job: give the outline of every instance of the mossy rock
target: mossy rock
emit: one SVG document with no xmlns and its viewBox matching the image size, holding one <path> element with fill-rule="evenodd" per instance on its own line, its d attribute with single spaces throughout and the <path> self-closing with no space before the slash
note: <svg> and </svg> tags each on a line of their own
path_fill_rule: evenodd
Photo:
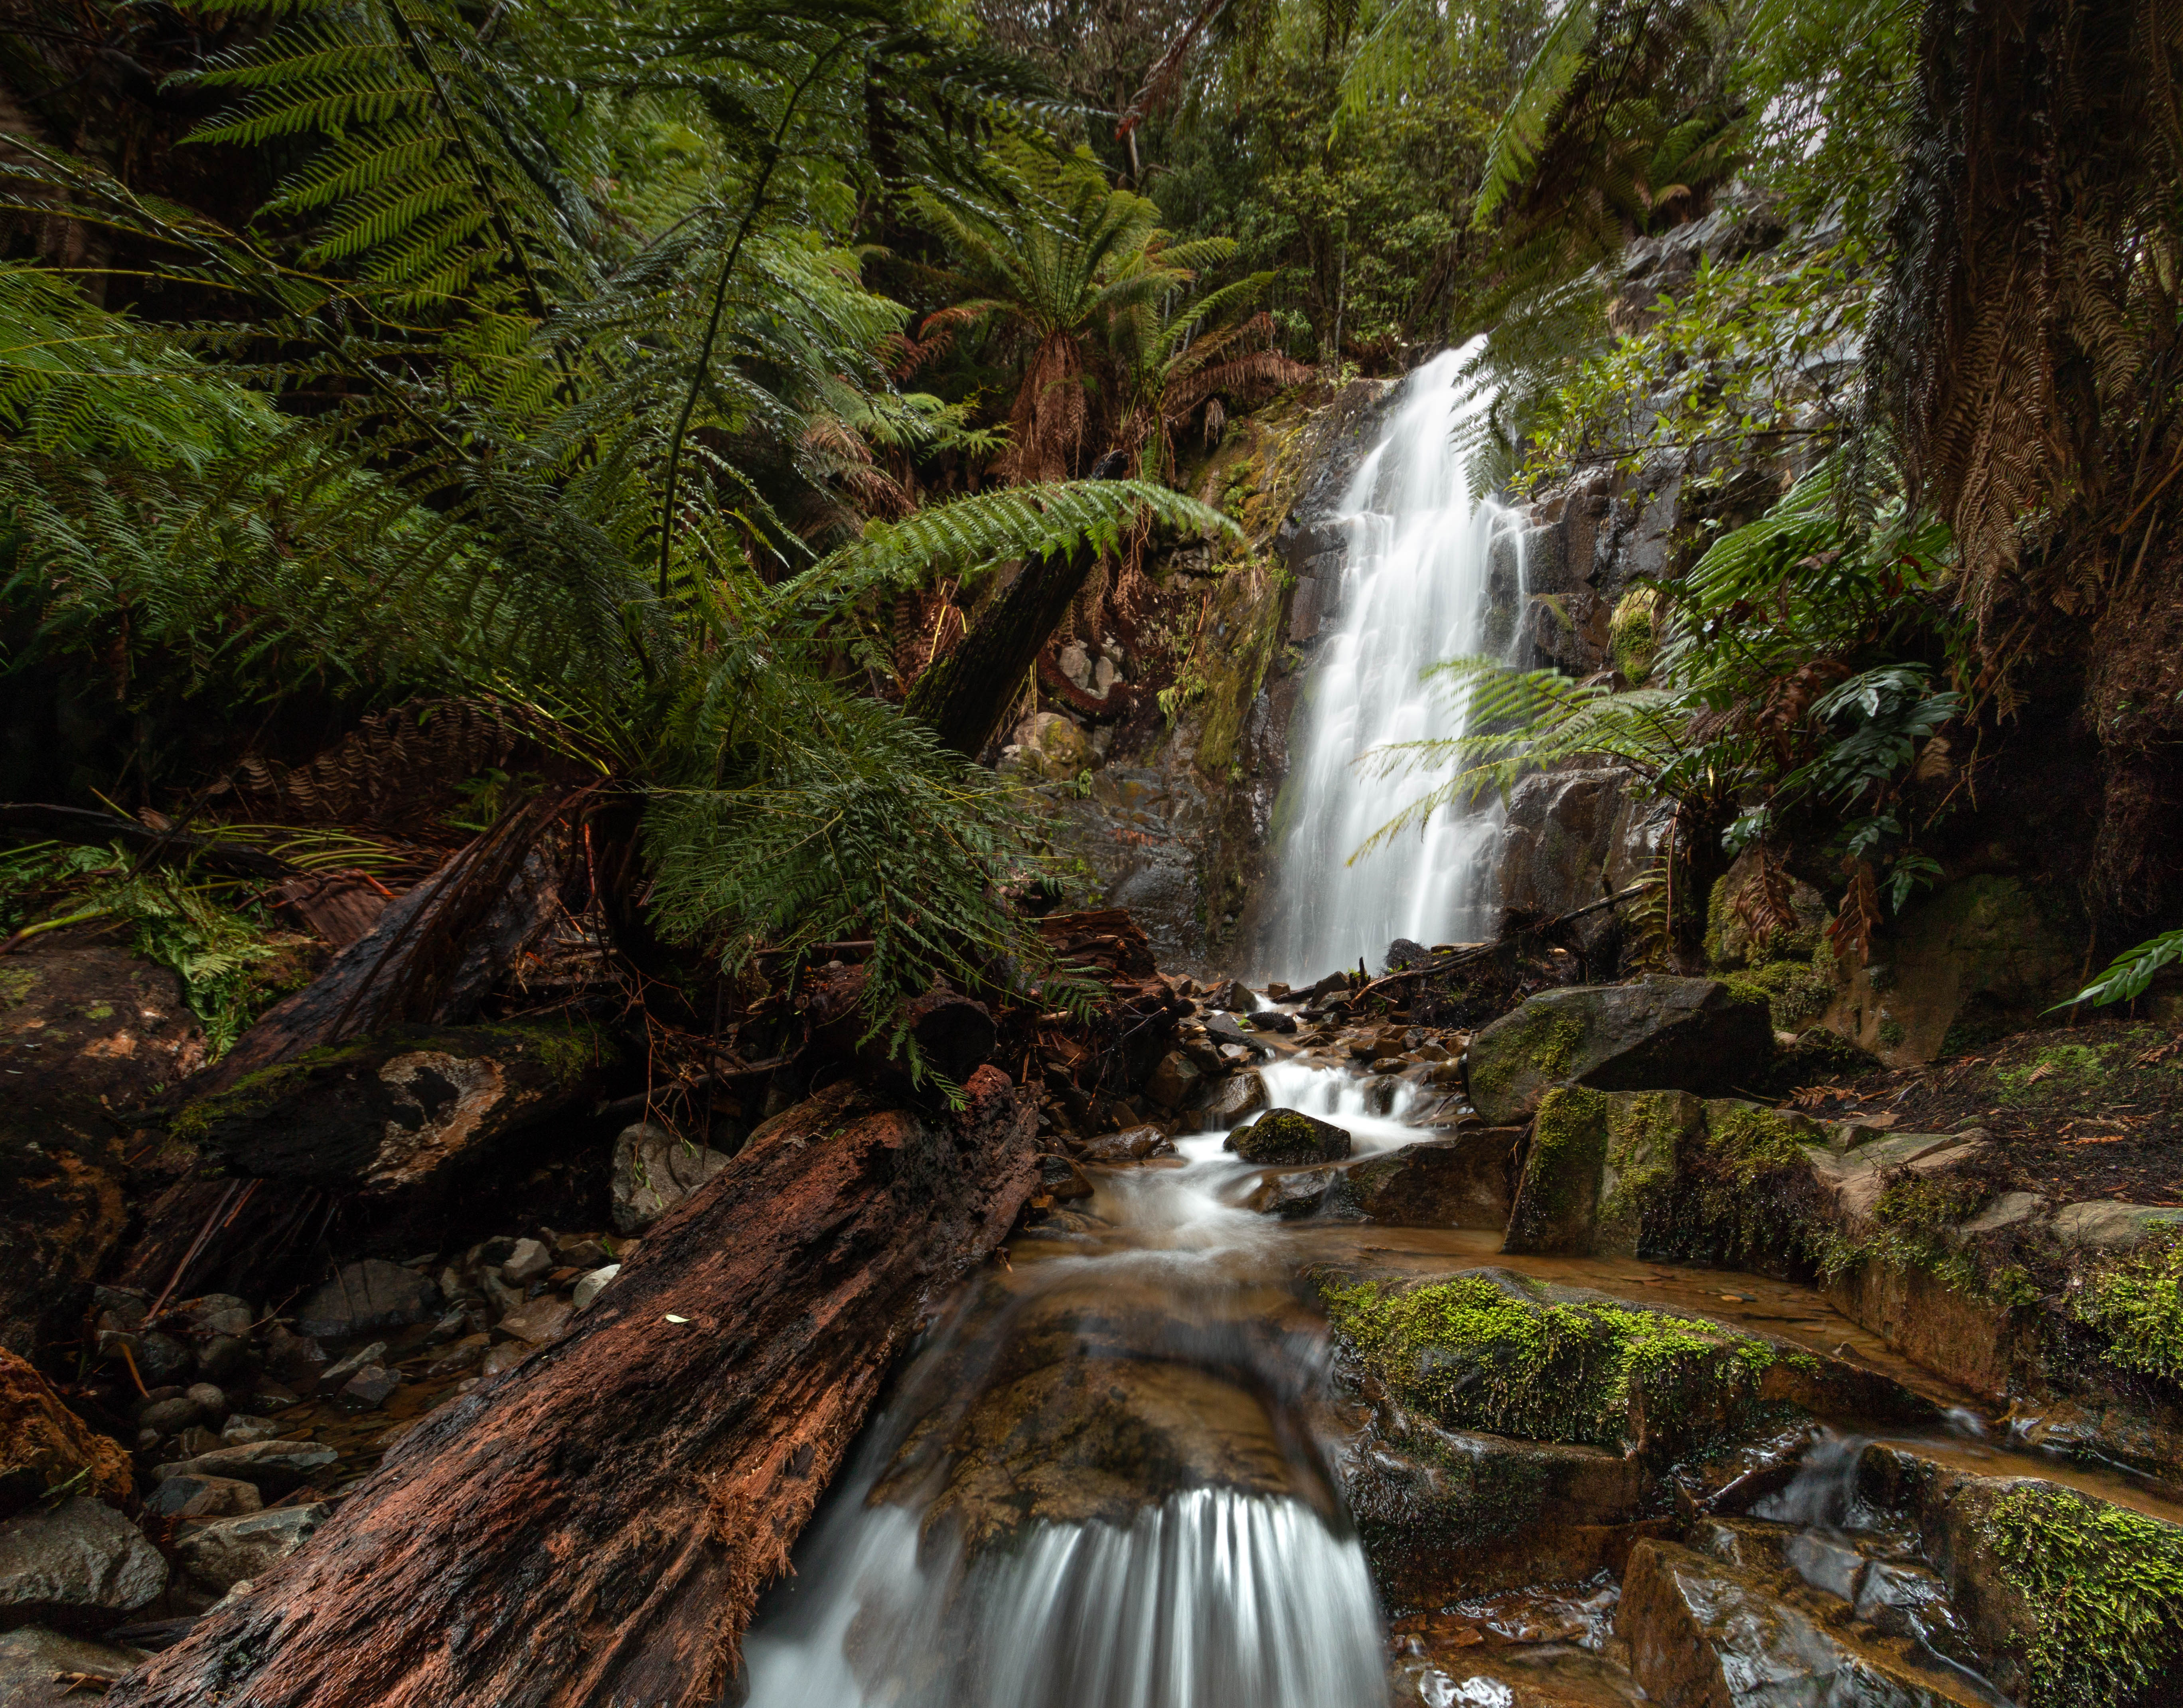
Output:
<svg viewBox="0 0 2183 1708">
<path fill-rule="evenodd" d="M 1472 1106 L 1491 1125 L 1510 1125 L 1530 1117 L 1547 1089 L 1564 1083 L 1608 1090 L 1684 1090 L 1706 1093 L 1736 1089 L 1765 1071 L 1774 1047 L 1771 1019 L 1764 999 L 1714 980 L 1650 976 L 1625 985 L 1573 988 L 1541 993 L 1475 1035 L 1466 1054 L 1466 1076 Z"/>
<path fill-rule="evenodd" d="M 1450 1427 L 1604 1448 L 1664 1463 L 1714 1440 L 1754 1427 L 1767 1410 L 1761 1389 L 1770 1369 L 1791 1354 L 1712 1322 L 1633 1306 L 1578 1289 L 1558 1288 L 1500 1269 L 1480 1269 L 1441 1282 L 1397 1287 L 1375 1282 L 1320 1281 L 1329 1316 L 1346 1358 L 1397 1402 Z"/>
<path fill-rule="evenodd" d="M 1351 1135 L 1344 1129 L 1291 1108 L 1270 1110 L 1254 1121 L 1233 1130 L 1223 1146 L 1245 1161 L 1262 1165 L 1298 1166 L 1341 1161 L 1352 1153 Z"/>
<path fill-rule="evenodd" d="M 1671 1220 L 1680 1150 L 1703 1129 L 1703 1109 L 1697 1098 L 1683 1092 L 1607 1093 L 1584 1088 L 1558 1088 L 1546 1093 L 1533 1126 L 1503 1249 L 1516 1252 L 1634 1255 L 1663 1233 Z"/>
</svg>

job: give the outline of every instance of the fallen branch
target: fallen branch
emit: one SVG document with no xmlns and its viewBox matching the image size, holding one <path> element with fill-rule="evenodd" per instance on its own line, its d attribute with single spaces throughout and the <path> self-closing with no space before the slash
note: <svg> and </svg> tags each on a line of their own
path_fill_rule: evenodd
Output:
<svg viewBox="0 0 2183 1708">
<path fill-rule="evenodd" d="M 1545 937 L 1576 921 L 1630 899 L 1649 886 L 1641 882 L 1603 899 L 1537 924 L 1520 927 L 1514 934 L 1486 943 L 1468 946 L 1386 975 L 1361 988 L 1352 1000 L 1360 1003 L 1369 997 L 1411 980 L 1432 976 L 1486 961 L 1523 937 Z"/>
</svg>

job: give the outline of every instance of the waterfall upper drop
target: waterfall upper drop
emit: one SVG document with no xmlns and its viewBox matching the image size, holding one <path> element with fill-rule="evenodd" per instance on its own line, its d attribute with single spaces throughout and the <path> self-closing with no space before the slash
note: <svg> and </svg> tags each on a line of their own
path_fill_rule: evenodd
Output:
<svg viewBox="0 0 2183 1708">
<path fill-rule="evenodd" d="M 1358 759 L 1386 743 L 1461 734 L 1460 707 L 1422 676 L 1428 666 L 1449 658 L 1501 650 L 1511 615 L 1523 605 L 1520 519 L 1491 500 L 1475 503 L 1460 428 L 1485 402 L 1464 381 L 1468 351 L 1448 351 L 1404 381 L 1382 437 L 1359 465 L 1339 508 L 1347 539 L 1335 628 L 1303 687 L 1288 776 L 1276 813 L 1275 893 L 1258 957 L 1267 973 L 1299 981 L 1380 956 L 1397 937 L 1425 943 L 1477 939 L 1491 933 L 1496 906 L 1494 863 L 1500 817 L 1497 803 L 1436 813 L 1427 825 L 1349 865 L 1350 856 L 1431 783 L 1414 775 L 1381 776 Z M 1494 587 L 1496 558 L 1514 583 Z"/>
</svg>

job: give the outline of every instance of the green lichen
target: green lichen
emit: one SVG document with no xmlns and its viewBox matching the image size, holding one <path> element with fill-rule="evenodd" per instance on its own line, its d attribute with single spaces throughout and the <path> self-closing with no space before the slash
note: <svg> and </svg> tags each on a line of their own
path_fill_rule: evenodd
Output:
<svg viewBox="0 0 2183 1708">
<path fill-rule="evenodd" d="M 2070 1295 L 2068 1308 L 2073 1318 L 2108 1338 L 2103 1358 L 2118 1367 L 2170 1382 L 2183 1380 L 2183 1229 L 2152 1237 L 2091 1275 Z"/>
<path fill-rule="evenodd" d="M 1907 1030 L 1900 1021 L 1891 1016 L 1881 1021 L 1877 1029 L 1877 1040 L 1883 1048 L 1895 1048 L 1900 1046 L 1907 1038 Z"/>
<path fill-rule="evenodd" d="M 1548 1091 L 1541 1100 L 1525 1168 L 1525 1207 L 1543 1221 L 1556 1221 L 1577 1209 L 1571 1194 L 1577 1181 L 1596 1179 L 1606 1155 L 1610 1099 L 1603 1093 L 1580 1088 L 1558 1088 Z"/>
<path fill-rule="evenodd" d="M 2034 1623 L 2025 1708 L 2117 1708 L 2169 1678 L 2183 1659 L 2183 1527 L 2091 1499 L 2052 1484 L 2027 1482 L 1998 1499 L 1982 1527 L 2002 1577 L 2022 1596 Z"/>
<path fill-rule="evenodd" d="M 1832 1004 L 1835 993 L 1831 978 L 1811 960 L 1780 960 L 1757 965 L 1724 980 L 1731 991 L 1746 1000 L 1764 1003 L 1768 1008 L 1775 1031 L 1800 1033 L 1819 1019 Z"/>
<path fill-rule="evenodd" d="M 1756 1405 L 1758 1381 L 1776 1360 L 1771 1348 L 1701 1321 L 1610 1305 L 1550 1304 L 1522 1298 L 1485 1276 L 1475 1275 L 1400 1291 L 1370 1283 L 1325 1289 L 1330 1319 L 1350 1353 L 1396 1399 L 1450 1427 L 1627 1450 L 1633 1447 L 1633 1399 L 1642 1392 L 1642 1411 L 1654 1429 L 1674 1428 L 1680 1438 L 1711 1433 Z"/>
<path fill-rule="evenodd" d="M 492 1029 L 517 1043 L 547 1070 L 564 1089 L 575 1085 L 600 1067 L 612 1065 L 619 1054 L 598 1031 L 588 1026 L 555 1027 L 510 1026 Z"/>
<path fill-rule="evenodd" d="M 1650 676 L 1657 649 L 1656 612 L 1658 595 L 1651 585 L 1631 588 L 1617 604 L 1609 621 L 1609 645 L 1615 666 L 1632 687 L 1642 686 Z"/>
<path fill-rule="evenodd" d="M 39 975 L 34 968 L 19 966 L 0 968 L 0 1006 L 15 1006 L 25 1002 L 39 982 Z"/>
</svg>

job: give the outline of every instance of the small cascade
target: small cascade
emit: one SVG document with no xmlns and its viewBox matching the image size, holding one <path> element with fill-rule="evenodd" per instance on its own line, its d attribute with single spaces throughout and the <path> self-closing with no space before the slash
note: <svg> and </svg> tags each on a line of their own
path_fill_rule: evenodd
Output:
<svg viewBox="0 0 2183 1708">
<path fill-rule="evenodd" d="M 1281 805 L 1276 892 L 1258 957 L 1270 975 L 1303 981 L 1383 953 L 1391 940 L 1475 940 L 1490 934 L 1494 921 L 1494 854 L 1500 822 L 1497 802 L 1436 814 L 1420 835 L 1414 832 L 1350 865 L 1350 856 L 1430 784 L 1414 775 L 1380 776 L 1359 759 L 1385 743 L 1460 735 L 1460 709 L 1447 693 L 1421 679 L 1428 666 L 1453 658 L 1502 650 L 1524 597 L 1519 517 L 1491 500 L 1472 503 L 1470 467 L 1458 437 L 1467 415 L 1483 405 L 1461 380 L 1466 351 L 1442 353 L 1408 378 L 1382 439 L 1358 466 L 1340 508 L 1348 537 L 1336 624 L 1305 684 Z M 1514 584 L 1492 586 L 1496 539 L 1513 535 Z"/>
<path fill-rule="evenodd" d="M 1141 1509 L 1130 1523 L 1033 1524 L 1013 1547 L 986 1553 L 966 1569 L 953 1546 L 920 1547 L 917 1519 L 899 1507 L 842 1513 L 816 1552 L 825 1586 L 809 1607 L 753 1637 L 747 1649 L 751 1708 L 1378 1708 L 1385 1700 L 1383 1640 L 1364 1553 L 1303 1502 L 1202 1487 Z"/>
</svg>

